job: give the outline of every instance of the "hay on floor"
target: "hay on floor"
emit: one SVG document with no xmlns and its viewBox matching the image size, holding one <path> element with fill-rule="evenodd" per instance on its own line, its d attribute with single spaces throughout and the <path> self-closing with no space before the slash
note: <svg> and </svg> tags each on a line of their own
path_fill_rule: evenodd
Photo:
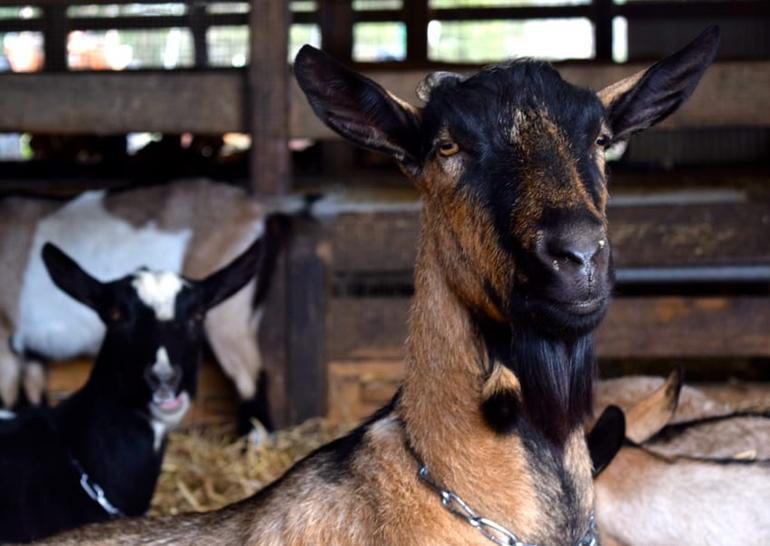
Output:
<svg viewBox="0 0 770 546">
<path fill-rule="evenodd" d="M 312 419 L 298 426 L 277 432 L 257 445 L 245 439 L 233 440 L 232 429 L 212 428 L 175 432 L 170 435 L 168 447 L 150 513 L 154 515 L 171 515 L 185 512 L 214 510 L 249 496 L 278 478 L 295 462 L 315 449 L 345 433 L 351 427 L 320 419 Z"/>
</svg>

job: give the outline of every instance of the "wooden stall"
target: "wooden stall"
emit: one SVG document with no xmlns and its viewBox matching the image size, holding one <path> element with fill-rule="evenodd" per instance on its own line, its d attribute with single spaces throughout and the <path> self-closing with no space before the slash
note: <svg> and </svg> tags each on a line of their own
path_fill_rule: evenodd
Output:
<svg viewBox="0 0 770 546">
<path fill-rule="evenodd" d="M 187 14 L 152 24 L 190 27 L 195 48 L 193 67 L 174 71 L 74 72 L 65 70 L 67 28 L 140 28 L 148 22 L 125 16 L 106 21 L 69 19 L 58 0 L 35 0 L 44 15 L 29 21 L 0 21 L 0 33 L 19 26 L 46 33 L 46 70 L 35 74 L 1 74 L 0 131 L 109 134 L 142 131 L 213 134 L 247 132 L 251 135 L 250 186 L 255 194 L 276 195 L 292 190 L 289 138 L 330 141 L 336 137 L 315 118 L 290 75 L 287 62 L 289 23 L 317 24 L 323 47 L 345 62 L 365 71 L 398 95 L 413 101 L 416 81 L 432 69 L 474 70 L 476 63 L 436 61 L 426 47 L 429 22 L 579 18 L 591 21 L 595 50 L 591 59 L 558 64 L 566 80 L 597 89 L 647 65 L 653 54 L 631 55 L 625 64 L 613 63 L 613 21 L 617 18 L 645 24 L 664 19 L 671 24 L 718 20 L 729 26 L 747 19 L 770 21 L 770 4 L 761 0 L 617 2 L 602 0 L 566 6 L 467 7 L 441 8 L 426 0 L 361 10 L 344 0 L 320 0 L 312 10 L 290 12 L 285 2 L 253 0 L 247 13 L 216 15 L 193 3 Z M 719 361 L 747 363 L 753 376 L 766 376 L 770 349 L 770 168 L 766 161 L 749 165 L 648 172 L 620 171 L 613 177 L 614 197 L 609 210 L 618 276 L 618 296 L 597 338 L 599 356 L 618 370 L 645 369 L 641 364 L 671 359 L 697 366 Z M 367 206 L 352 206 L 323 221 L 297 220 L 291 245 L 281 259 L 269 298 L 269 317 L 261 338 L 269 380 L 269 394 L 276 423 L 283 426 L 326 412 L 339 419 L 357 419 L 386 401 L 400 378 L 419 214 L 417 196 L 402 180 L 383 187 L 360 187 L 334 176 L 313 182 L 312 187 L 347 186 L 346 198 Z M 660 137 L 677 130 L 721 130 L 727 128 L 770 129 L 770 51 L 752 59 L 726 53 L 710 70 L 692 100 L 654 133 Z M 372 62 L 354 57 L 354 24 L 391 21 L 404 24 L 406 45 L 403 58 Z M 250 63 L 243 69 L 210 69 L 205 29 L 214 25 L 249 25 Z M 225 384 L 211 378 L 212 400 L 219 400 Z"/>
</svg>

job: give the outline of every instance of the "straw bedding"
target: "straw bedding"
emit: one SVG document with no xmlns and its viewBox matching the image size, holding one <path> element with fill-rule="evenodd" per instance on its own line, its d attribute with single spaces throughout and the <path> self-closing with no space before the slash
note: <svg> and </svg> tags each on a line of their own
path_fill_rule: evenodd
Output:
<svg viewBox="0 0 770 546">
<path fill-rule="evenodd" d="M 352 427 L 320 419 L 312 419 L 298 426 L 277 432 L 258 443 L 242 438 L 235 440 L 231 428 L 212 427 L 179 431 L 171 434 L 159 481 L 150 511 L 154 515 L 171 515 L 185 512 L 214 510 L 249 496 L 279 477 L 295 462 L 315 449 L 347 432 Z"/>
</svg>

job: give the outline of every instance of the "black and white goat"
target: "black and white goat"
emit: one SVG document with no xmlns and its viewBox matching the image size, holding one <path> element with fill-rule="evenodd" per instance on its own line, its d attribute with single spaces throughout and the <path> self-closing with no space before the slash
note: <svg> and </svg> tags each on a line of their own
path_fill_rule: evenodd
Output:
<svg viewBox="0 0 770 546">
<path fill-rule="evenodd" d="M 156 272 L 145 269 L 111 282 L 99 282 L 56 246 L 47 243 L 42 250 L 44 263 L 55 284 L 72 297 L 95 310 L 106 326 L 106 335 L 86 385 L 56 407 L 36 409 L 0 421 L 0 542 L 34 540 L 67 529 L 121 515 L 136 516 L 147 511 L 161 468 L 167 431 L 181 422 L 194 396 L 204 340 L 204 321 L 207 311 L 242 288 L 253 277 L 263 257 L 262 238 L 228 265 L 198 282 L 170 272 Z"/>
</svg>

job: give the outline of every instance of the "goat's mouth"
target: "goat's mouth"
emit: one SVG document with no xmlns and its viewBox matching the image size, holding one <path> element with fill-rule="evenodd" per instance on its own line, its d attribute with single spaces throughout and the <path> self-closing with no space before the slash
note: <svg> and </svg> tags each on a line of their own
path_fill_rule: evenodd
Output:
<svg viewBox="0 0 770 546">
<path fill-rule="evenodd" d="M 542 330 L 563 333 L 570 332 L 577 335 L 584 335 L 595 329 L 604 317 L 609 303 L 609 295 L 599 295 L 584 299 L 573 301 L 565 301 L 544 297 L 530 296 L 524 299 L 524 305 L 528 312 L 527 314 Z"/>
<path fill-rule="evenodd" d="M 186 413 L 190 405 L 190 396 L 185 390 L 177 394 L 170 390 L 161 388 L 154 391 L 149 405 L 149 409 L 152 417 L 161 421 L 169 425 L 175 425 L 179 423 Z"/>
</svg>

